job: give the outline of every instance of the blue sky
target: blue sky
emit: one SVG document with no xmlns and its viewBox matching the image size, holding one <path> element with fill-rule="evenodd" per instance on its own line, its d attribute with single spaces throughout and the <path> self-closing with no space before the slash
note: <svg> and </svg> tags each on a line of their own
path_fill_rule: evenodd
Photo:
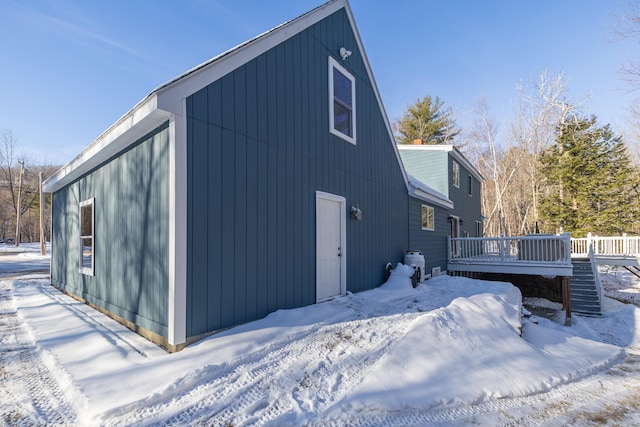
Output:
<svg viewBox="0 0 640 427">
<path fill-rule="evenodd" d="M 226 0 L 121 0 L 99 1 L 63 0 L 0 0 L 0 128 L 10 128 L 29 157 L 34 163 L 65 164 L 156 87 L 200 63 L 252 37 L 322 4 L 323 0 L 280 0 L 258 1 Z M 569 98 L 576 100 L 589 96 L 586 113 L 598 116 L 600 123 L 610 123 L 620 133 L 633 96 L 621 80 L 618 70 L 625 60 L 640 58 L 637 40 L 611 43 L 612 33 L 631 0 L 508 0 L 483 1 L 469 0 L 351 0 L 351 6 L 390 121 L 398 119 L 409 104 L 427 94 L 439 97 L 455 110 L 459 124 L 466 127 L 472 118 L 473 105 L 484 94 L 497 122 L 510 115 L 517 100 L 516 83 L 533 79 L 544 69 L 564 73 L 569 79 Z"/>
</svg>

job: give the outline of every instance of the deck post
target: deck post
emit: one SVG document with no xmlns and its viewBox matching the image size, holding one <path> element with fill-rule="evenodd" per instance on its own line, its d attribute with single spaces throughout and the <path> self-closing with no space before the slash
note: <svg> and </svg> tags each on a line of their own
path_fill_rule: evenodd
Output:
<svg viewBox="0 0 640 427">
<path fill-rule="evenodd" d="M 563 304 L 565 308 L 565 326 L 571 326 L 571 294 L 570 281 L 570 277 L 563 276 L 561 279 L 562 285 Z"/>
</svg>

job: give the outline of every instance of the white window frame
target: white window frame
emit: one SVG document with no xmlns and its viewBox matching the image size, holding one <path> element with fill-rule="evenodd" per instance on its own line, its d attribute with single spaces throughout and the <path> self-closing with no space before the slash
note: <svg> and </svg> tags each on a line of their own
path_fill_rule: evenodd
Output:
<svg viewBox="0 0 640 427">
<path fill-rule="evenodd" d="M 79 232 L 80 236 L 79 247 L 80 254 L 79 269 L 79 273 L 94 276 L 95 270 L 95 198 L 90 198 L 79 203 Z M 91 205 L 91 235 L 82 235 L 82 215 L 83 207 Z M 91 238 L 91 267 L 84 267 L 84 239 L 88 238 Z"/>
<path fill-rule="evenodd" d="M 426 205 L 422 204 L 421 209 L 421 224 L 422 230 L 431 231 L 435 231 L 435 211 L 433 207 Z M 424 218 L 425 210 L 426 212 L 426 225 L 424 219 Z M 429 216 L 431 220 L 429 225 Z"/>
<path fill-rule="evenodd" d="M 452 177 L 453 185 L 457 188 L 461 187 L 460 186 L 460 169 L 459 165 L 456 161 L 452 161 Z"/>
<path fill-rule="evenodd" d="M 329 56 L 329 65 L 328 69 L 329 73 L 329 132 L 356 146 L 356 106 L 357 104 L 356 99 L 355 80 L 354 76 L 350 73 L 340 64 L 336 61 L 333 57 Z M 352 135 L 350 136 L 343 133 L 335 128 L 334 105 L 334 83 L 333 72 L 336 69 L 347 78 L 351 81 L 351 97 L 352 101 L 351 110 L 351 117 Z"/>
</svg>

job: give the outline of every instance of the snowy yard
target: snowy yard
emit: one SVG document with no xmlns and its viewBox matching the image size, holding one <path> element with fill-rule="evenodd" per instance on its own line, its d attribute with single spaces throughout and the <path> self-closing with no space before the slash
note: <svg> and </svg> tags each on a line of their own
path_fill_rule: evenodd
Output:
<svg viewBox="0 0 640 427">
<path fill-rule="evenodd" d="M 633 425 L 640 423 L 640 308 L 606 298 L 603 318 L 573 316 L 573 327 L 566 327 L 558 305 L 542 300 L 525 300 L 528 310 L 558 314 L 554 317 L 521 317 L 521 294 L 512 284 L 440 276 L 412 289 L 407 271 L 397 267 L 389 282 L 380 288 L 312 306 L 275 312 L 266 318 L 219 333 L 174 354 L 167 353 L 107 317 L 50 287 L 45 275 L 26 272 L 47 270 L 47 259 L 36 254 L 37 249 L 19 254 L 1 255 L 0 262 L 0 425 L 210 425 L 233 426 L 258 425 L 355 425 L 359 426 L 432 425 Z M 606 292 L 640 289 L 640 278 L 617 271 L 602 277 Z M 16 272 L 23 276 L 6 278 Z"/>
</svg>

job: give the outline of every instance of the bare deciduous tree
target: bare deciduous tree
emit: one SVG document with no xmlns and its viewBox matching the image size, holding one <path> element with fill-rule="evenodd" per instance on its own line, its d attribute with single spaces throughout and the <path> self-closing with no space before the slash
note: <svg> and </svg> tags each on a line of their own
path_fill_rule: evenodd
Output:
<svg viewBox="0 0 640 427">
<path fill-rule="evenodd" d="M 36 212 L 39 207 L 39 180 L 38 173 L 41 169 L 46 176 L 50 176 L 55 169 L 54 167 L 29 165 L 26 160 L 24 154 L 20 154 L 20 148 L 17 137 L 10 129 L 0 129 L 0 239 L 4 240 L 16 236 L 17 207 L 20 206 L 21 224 L 20 228 L 22 241 L 36 241 L 39 237 L 39 217 Z M 20 165 L 21 161 L 25 164 L 27 172 L 22 177 L 22 186 L 19 192 L 21 169 Z M 20 194 L 20 203 L 18 203 L 18 194 Z M 47 229 L 44 235 L 48 235 Z"/>
<path fill-rule="evenodd" d="M 528 187 L 528 191 L 522 194 L 523 200 L 519 201 L 526 213 L 520 220 L 519 232 L 524 233 L 536 230 L 539 217 L 539 204 L 542 182 L 539 172 L 540 168 L 539 158 L 541 153 L 548 148 L 555 142 L 558 125 L 570 121 L 577 122 L 579 110 L 578 104 L 574 104 L 568 101 L 567 92 L 568 81 L 563 72 L 555 73 L 545 69 L 528 85 L 521 83 L 517 86 L 519 102 L 518 114 L 512 125 L 512 140 L 521 150 L 521 154 L 526 157 L 519 172 L 525 176 L 519 182 Z"/>
<path fill-rule="evenodd" d="M 614 31 L 618 39 L 631 39 L 640 38 L 640 1 L 636 0 L 630 3 L 624 16 L 621 17 L 619 24 Z M 630 57 L 622 64 L 620 68 L 622 79 L 628 83 L 632 90 L 640 90 L 640 59 L 636 57 Z"/>
</svg>

